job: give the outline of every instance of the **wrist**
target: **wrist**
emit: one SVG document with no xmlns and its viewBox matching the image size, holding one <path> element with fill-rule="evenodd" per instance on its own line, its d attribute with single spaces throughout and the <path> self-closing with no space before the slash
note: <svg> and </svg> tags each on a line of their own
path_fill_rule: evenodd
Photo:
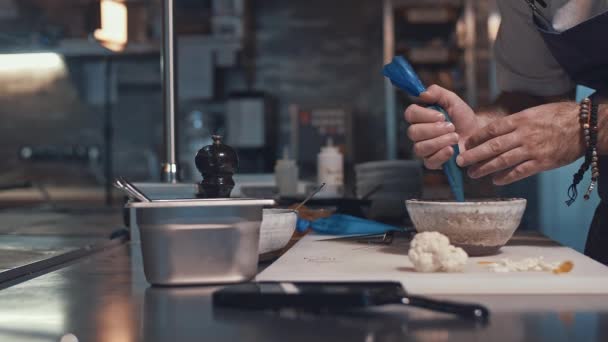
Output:
<svg viewBox="0 0 608 342">
<path fill-rule="evenodd" d="M 480 127 L 484 127 L 491 123 L 493 121 L 501 118 L 507 115 L 509 115 L 499 109 L 495 109 L 497 110 L 487 110 L 481 111 L 476 113 L 478 121 L 480 125 Z"/>
<path fill-rule="evenodd" d="M 564 134 L 562 138 L 566 141 L 577 142 L 571 144 L 575 146 L 575 152 L 576 154 L 574 160 L 579 158 L 585 156 L 587 149 L 587 143 L 585 139 L 585 135 L 581 121 L 581 105 L 573 102 L 568 102 L 568 104 L 564 103 L 562 107 L 564 111 L 568 113 L 568 115 L 564 115 L 566 122 L 561 122 L 562 127 L 567 127 L 572 134 Z"/>
<path fill-rule="evenodd" d="M 495 104 L 495 105 L 484 106 L 476 108 L 475 113 L 480 127 L 485 127 L 493 121 L 499 119 L 508 115 L 509 114 L 504 107 Z"/>
</svg>

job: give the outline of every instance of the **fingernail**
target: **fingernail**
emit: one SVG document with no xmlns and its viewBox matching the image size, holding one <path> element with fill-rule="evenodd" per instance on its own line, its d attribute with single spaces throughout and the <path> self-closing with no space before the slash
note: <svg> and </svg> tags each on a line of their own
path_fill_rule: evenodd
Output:
<svg viewBox="0 0 608 342">
<path fill-rule="evenodd" d="M 457 164 L 462 167 L 464 162 L 464 158 L 460 155 L 458 157 L 457 155 L 456 162 Z"/>
<path fill-rule="evenodd" d="M 444 113 L 440 113 L 440 111 L 437 115 L 437 117 L 441 120 L 445 120 L 445 118 L 443 114 Z"/>
<path fill-rule="evenodd" d="M 441 122 L 441 126 L 446 127 L 444 128 L 448 128 L 454 125 L 450 122 L 443 122 L 442 124 Z"/>
<path fill-rule="evenodd" d="M 478 174 L 476 172 L 469 170 L 467 173 L 469 177 L 474 179 L 478 178 Z"/>
</svg>

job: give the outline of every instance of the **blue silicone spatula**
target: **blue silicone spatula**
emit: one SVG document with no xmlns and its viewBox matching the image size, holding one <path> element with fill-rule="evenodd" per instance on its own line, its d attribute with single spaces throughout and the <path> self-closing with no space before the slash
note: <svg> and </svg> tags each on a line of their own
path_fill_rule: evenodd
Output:
<svg viewBox="0 0 608 342">
<path fill-rule="evenodd" d="M 384 66 L 383 71 L 384 76 L 388 77 L 393 85 L 411 95 L 417 97 L 427 89 L 425 87 L 411 66 L 403 56 L 397 56 L 393 58 L 392 62 Z M 443 170 L 447 177 L 452 192 L 456 200 L 460 202 L 464 202 L 464 195 L 462 171 L 456 163 L 456 159 L 459 153 L 459 149 L 458 144 L 453 145 L 454 153 L 450 159 L 443 166 Z M 437 105 L 432 105 L 428 107 L 441 112 L 444 116 L 446 121 L 451 122 L 448 114 L 443 108 Z"/>
</svg>

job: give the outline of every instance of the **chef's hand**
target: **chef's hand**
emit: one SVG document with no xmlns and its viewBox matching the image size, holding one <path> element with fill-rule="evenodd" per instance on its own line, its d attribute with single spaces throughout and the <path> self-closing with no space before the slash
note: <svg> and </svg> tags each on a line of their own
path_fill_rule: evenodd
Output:
<svg viewBox="0 0 608 342">
<path fill-rule="evenodd" d="M 450 159 L 454 152 L 452 145 L 459 143 L 460 151 L 464 150 L 464 139 L 471 135 L 476 129 L 482 126 L 479 119 L 468 105 L 454 93 L 439 86 L 433 85 L 418 97 L 421 101 L 430 105 L 437 104 L 445 109 L 450 117 L 453 124 L 445 121 L 443 114 L 437 111 L 413 104 L 408 107 L 404 113 L 405 119 L 411 124 L 407 131 L 408 136 L 414 143 L 414 153 L 419 157 L 423 158 L 425 166 L 430 169 L 440 169 L 443 164 Z"/>
<path fill-rule="evenodd" d="M 457 157 L 457 164 L 463 167 L 469 166 L 468 173 L 471 178 L 479 178 L 491 174 L 495 185 L 505 185 L 535 174 L 539 172 L 556 168 L 571 163 L 584 154 L 584 142 L 578 118 L 579 106 L 571 102 L 562 103 L 552 103 L 530 108 L 523 111 L 494 121 L 477 131 L 466 140 L 465 144 L 466 150 Z"/>
</svg>

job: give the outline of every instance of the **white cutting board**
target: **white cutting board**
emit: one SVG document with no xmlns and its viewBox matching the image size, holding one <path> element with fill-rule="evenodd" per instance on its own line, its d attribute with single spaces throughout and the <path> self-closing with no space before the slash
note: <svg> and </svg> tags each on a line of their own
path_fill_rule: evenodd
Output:
<svg viewBox="0 0 608 342">
<path fill-rule="evenodd" d="M 334 237 L 308 234 L 285 254 L 256 277 L 256 281 L 400 281 L 408 291 L 418 294 L 608 294 L 608 267 L 594 261 L 570 248 L 564 247 L 542 237 L 524 236 L 515 236 L 507 246 L 503 247 L 500 254 L 489 257 L 470 258 L 464 272 L 460 273 L 416 273 L 407 257 L 408 243 L 405 239 L 396 239 L 392 245 L 383 245 L 363 244 L 350 241 L 320 241 Z M 574 268 L 570 273 L 557 275 L 550 272 L 528 272 L 494 273 L 488 270 L 486 265 L 481 265 L 478 261 L 494 261 L 506 258 L 514 260 L 543 256 L 548 262 L 562 262 L 568 260 L 574 262 Z"/>
</svg>

